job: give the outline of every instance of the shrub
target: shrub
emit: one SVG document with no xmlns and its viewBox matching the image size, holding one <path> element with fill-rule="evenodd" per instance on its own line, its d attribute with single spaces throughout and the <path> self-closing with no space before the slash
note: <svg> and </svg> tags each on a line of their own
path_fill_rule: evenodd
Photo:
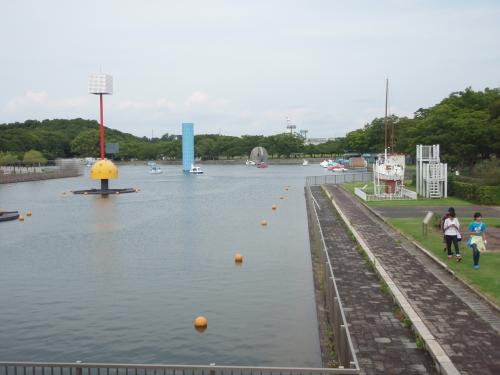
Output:
<svg viewBox="0 0 500 375">
<path fill-rule="evenodd" d="M 454 179 L 449 179 L 449 194 L 459 197 L 463 199 L 475 202 L 480 204 L 491 205 L 500 205 L 500 186 L 480 186 L 475 184 L 455 181 Z"/>
</svg>

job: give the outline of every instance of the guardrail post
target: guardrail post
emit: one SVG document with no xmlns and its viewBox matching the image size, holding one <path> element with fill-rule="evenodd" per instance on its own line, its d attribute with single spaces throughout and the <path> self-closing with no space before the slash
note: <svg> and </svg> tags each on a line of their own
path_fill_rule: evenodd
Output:
<svg viewBox="0 0 500 375">
<path fill-rule="evenodd" d="M 77 366 L 76 369 L 76 375 L 82 375 L 82 368 Z M 81 361 L 76 361 L 77 364 L 81 364 L 83 362 Z"/>
<path fill-rule="evenodd" d="M 216 374 L 216 370 L 214 369 L 210 369 L 210 375 L 214 375 Z M 212 367 L 216 365 L 216 363 L 210 363 L 211 368 Z"/>
</svg>

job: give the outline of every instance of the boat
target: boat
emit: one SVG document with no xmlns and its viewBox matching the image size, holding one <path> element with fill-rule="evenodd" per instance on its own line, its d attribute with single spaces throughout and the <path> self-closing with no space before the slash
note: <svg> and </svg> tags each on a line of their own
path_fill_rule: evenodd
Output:
<svg viewBox="0 0 500 375">
<path fill-rule="evenodd" d="M 19 217 L 20 216 L 18 211 L 13 211 L 9 212 L 5 211 L 6 212 L 0 211 L 0 222 L 6 221 L 10 221 L 18 219 Z"/>
<path fill-rule="evenodd" d="M 335 165 L 330 166 L 327 168 L 329 171 L 336 172 L 342 172 L 347 170 L 343 164 L 335 163 Z"/>
<path fill-rule="evenodd" d="M 203 174 L 203 172 L 201 168 L 197 166 L 194 166 L 192 163 L 191 168 L 189 171 L 190 174 Z"/>
<path fill-rule="evenodd" d="M 388 115 L 388 79 L 386 82 L 386 98 L 384 124 L 384 141 L 385 143 L 384 152 L 379 155 L 373 166 L 374 192 L 376 196 L 383 197 L 402 197 L 404 188 L 405 160 L 405 155 L 393 152 L 395 143 L 394 136 L 394 124 L 389 124 Z M 391 133 L 389 140 L 388 133 Z"/>
<path fill-rule="evenodd" d="M 156 162 L 154 161 L 148 161 L 147 164 L 149 166 L 156 166 Z"/>
<path fill-rule="evenodd" d="M 162 169 L 158 166 L 155 165 L 151 167 L 150 172 L 152 174 L 159 174 L 163 173 Z"/>
<path fill-rule="evenodd" d="M 303 166 L 308 166 L 309 164 L 309 162 L 308 161 L 304 159 L 302 165 Z"/>
<path fill-rule="evenodd" d="M 324 168 L 327 168 L 336 164 L 333 160 L 330 159 L 326 160 L 326 158 L 324 161 L 320 163 L 320 166 Z"/>
<path fill-rule="evenodd" d="M 245 164 L 248 166 L 255 166 L 256 164 L 254 161 L 250 160 L 246 160 Z"/>
<path fill-rule="evenodd" d="M 268 164 L 264 163 L 266 162 L 262 162 L 258 164 L 257 167 L 258 168 L 268 168 Z"/>
</svg>

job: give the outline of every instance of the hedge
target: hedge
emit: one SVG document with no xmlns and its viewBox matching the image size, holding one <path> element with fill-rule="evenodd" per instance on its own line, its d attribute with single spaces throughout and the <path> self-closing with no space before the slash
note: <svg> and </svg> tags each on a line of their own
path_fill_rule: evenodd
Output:
<svg viewBox="0 0 500 375">
<path fill-rule="evenodd" d="M 481 186 L 474 184 L 462 182 L 457 182 L 452 177 L 449 181 L 449 193 L 454 196 L 481 204 L 488 205 L 500 205 L 500 186 Z"/>
</svg>

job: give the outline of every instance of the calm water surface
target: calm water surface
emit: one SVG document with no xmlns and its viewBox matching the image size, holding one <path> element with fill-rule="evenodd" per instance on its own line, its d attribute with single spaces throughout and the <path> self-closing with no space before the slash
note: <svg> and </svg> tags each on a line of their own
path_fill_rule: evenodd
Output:
<svg viewBox="0 0 500 375">
<path fill-rule="evenodd" d="M 4 185 L 0 185 L 0 208 L 7 209 L 31 210 L 34 214 L 24 222 L 0 223 L 0 360 L 165 363 L 288 366 L 321 366 L 320 354 L 303 188 L 305 175 L 324 173 L 319 166 L 273 166 L 265 170 L 242 166 L 204 166 L 204 176 L 183 176 L 179 166 L 165 166 L 163 175 L 149 175 L 147 166 L 121 166 L 119 180 L 111 181 L 111 187 L 140 187 L 140 193 L 108 197 L 61 195 L 63 191 L 98 186 L 86 177 Z M 202 334 L 193 329 L 193 319 L 200 314 L 206 316 L 209 322 L 208 329 Z M 237 251 L 244 255 L 244 265 L 236 266 L 232 258 Z M 260 219 L 268 219 L 269 226 L 261 227 Z M 278 211 L 271 211 L 271 204 L 278 204 Z"/>
</svg>

